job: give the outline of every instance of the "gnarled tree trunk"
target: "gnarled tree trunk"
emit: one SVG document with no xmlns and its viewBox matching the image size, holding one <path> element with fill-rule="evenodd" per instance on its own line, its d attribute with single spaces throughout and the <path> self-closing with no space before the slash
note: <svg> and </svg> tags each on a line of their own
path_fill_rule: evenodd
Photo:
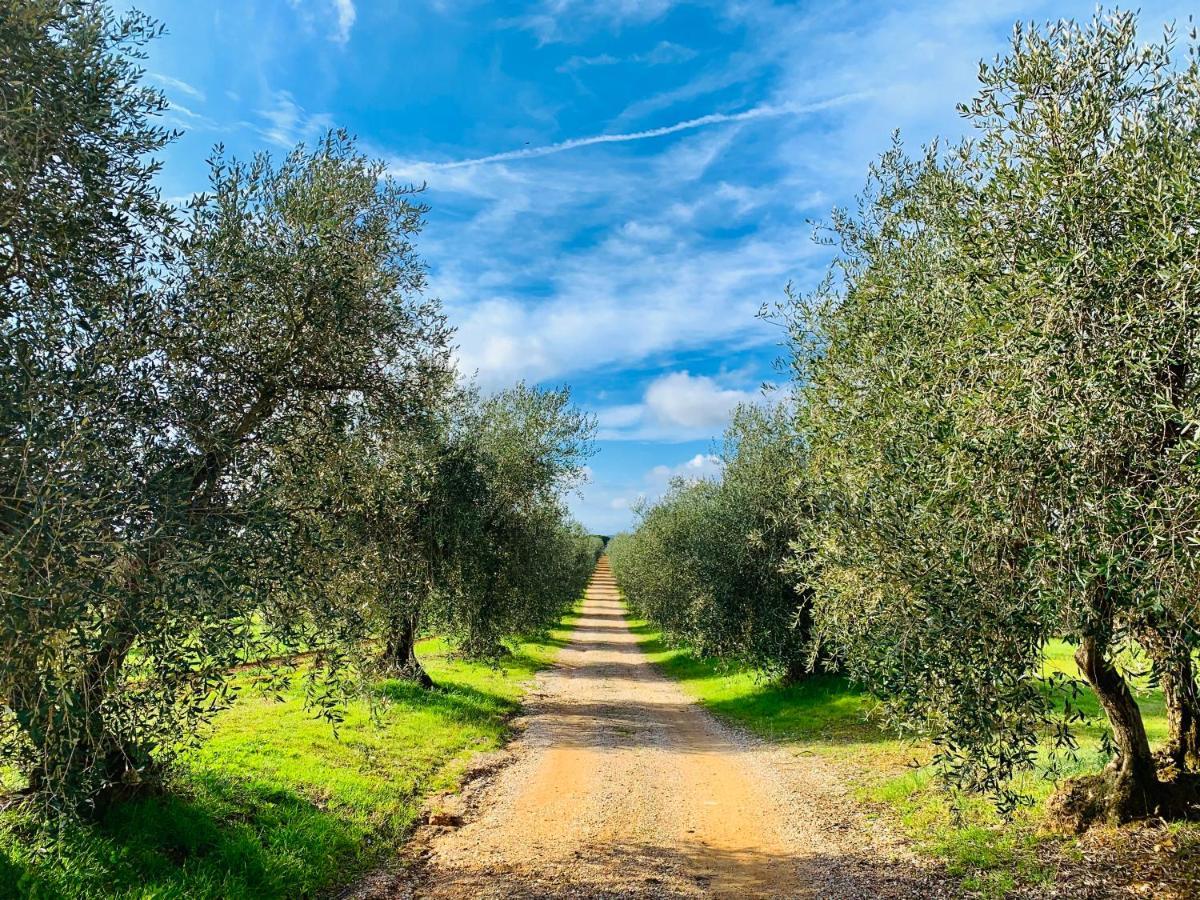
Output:
<svg viewBox="0 0 1200 900">
<path fill-rule="evenodd" d="M 806 679 L 810 673 L 806 660 L 802 657 L 794 657 L 789 659 L 784 671 L 781 682 L 785 685 L 791 685 L 796 684 Z"/>
<path fill-rule="evenodd" d="M 1162 687 L 1168 723 L 1168 739 L 1160 755 L 1176 766 L 1180 772 L 1200 770 L 1200 689 L 1197 685 L 1190 647 L 1183 641 L 1175 639 L 1159 630 L 1149 630 L 1143 634 L 1141 641 L 1152 661 Z"/>
<path fill-rule="evenodd" d="M 410 680 L 425 688 L 432 688 L 434 683 L 419 661 L 415 652 L 418 618 L 416 612 L 397 615 L 392 619 L 386 639 L 382 661 L 387 671 L 397 677 Z"/>
<path fill-rule="evenodd" d="M 1094 634 L 1083 638 L 1074 656 L 1081 672 L 1095 692 L 1112 728 L 1117 755 L 1104 773 L 1066 781 L 1053 801 L 1052 810 L 1058 817 L 1071 823 L 1080 830 L 1095 822 L 1120 823 L 1156 814 L 1163 809 L 1166 791 L 1159 779 L 1139 708 L 1125 679 L 1108 658 L 1106 645 Z"/>
</svg>

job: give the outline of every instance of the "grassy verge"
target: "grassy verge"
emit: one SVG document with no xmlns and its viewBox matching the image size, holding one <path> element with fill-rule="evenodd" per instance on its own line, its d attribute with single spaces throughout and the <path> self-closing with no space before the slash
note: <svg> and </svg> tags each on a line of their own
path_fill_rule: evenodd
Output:
<svg viewBox="0 0 1200 900">
<path fill-rule="evenodd" d="M 279 702 L 248 690 L 236 706 L 218 717 L 210 740 L 182 761 L 168 794 L 126 805 L 98 824 L 63 827 L 54 844 L 11 813 L 0 814 L 0 897 L 237 898 L 287 898 L 309 896 L 348 880 L 394 851 L 413 824 L 427 795 L 455 787 L 473 754 L 501 747 L 508 735 L 507 724 L 534 673 L 549 663 L 569 631 L 569 618 L 545 640 L 520 644 L 496 667 L 453 659 L 441 641 L 425 641 L 418 650 L 440 689 L 429 693 L 399 680 L 377 684 L 376 719 L 367 701 L 353 703 L 337 734 L 305 711 L 298 689 Z"/>
<path fill-rule="evenodd" d="M 1009 820 L 1002 819 L 986 799 L 948 795 L 926 769 L 913 766 L 928 758 L 928 749 L 897 738 L 876 723 L 871 699 L 835 676 L 818 676 L 790 686 L 766 680 L 759 673 L 695 656 L 688 649 L 668 646 L 654 625 L 636 620 L 630 623 L 652 661 L 713 713 L 762 736 L 796 745 L 796 750 L 838 760 L 855 777 L 858 796 L 871 810 L 899 826 L 919 851 L 943 861 L 951 873 L 961 878 L 964 889 L 985 897 L 1003 897 L 1019 885 L 1034 885 L 1055 880 L 1055 859 L 1068 860 L 1078 852 L 1075 840 L 1043 828 L 1045 802 L 1054 787 L 1041 770 L 1023 777 L 1019 787 L 1033 802 Z M 1165 738 L 1166 726 L 1161 691 L 1142 685 L 1137 692 L 1152 744 Z M 1076 771 L 1090 771 L 1101 767 L 1099 719 L 1096 724 L 1079 728 L 1080 748 Z M 1070 646 L 1057 641 L 1047 648 L 1046 670 L 1075 672 Z M 1181 843 L 1198 843 L 1200 831 L 1194 824 L 1174 828 Z M 1099 710 L 1093 695 L 1081 698 L 1083 711 L 1098 716 Z"/>
</svg>

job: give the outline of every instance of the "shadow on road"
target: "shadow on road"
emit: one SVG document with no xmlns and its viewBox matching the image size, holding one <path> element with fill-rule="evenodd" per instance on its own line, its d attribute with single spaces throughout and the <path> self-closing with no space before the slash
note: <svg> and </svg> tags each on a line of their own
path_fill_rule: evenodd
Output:
<svg viewBox="0 0 1200 900">
<path fill-rule="evenodd" d="M 561 867 L 546 867 L 532 873 L 526 868 L 497 867 L 464 874 L 439 872 L 435 882 L 406 894 L 392 885 L 389 893 L 355 895 L 359 899 L 406 896 L 418 898 L 430 895 L 480 898 L 484 900 L 562 900 L 586 898 L 609 900 L 680 900 L 699 897 L 760 898 L 763 883 L 776 883 L 780 867 L 791 865 L 795 872 L 794 888 L 770 895 L 774 898 L 820 898 L 824 900 L 926 898 L 939 896 L 926 877 L 906 869 L 880 873 L 878 858 L 816 855 L 790 860 L 753 852 L 728 852 L 697 843 L 674 848 L 628 841 L 581 847 L 578 861 Z"/>
</svg>

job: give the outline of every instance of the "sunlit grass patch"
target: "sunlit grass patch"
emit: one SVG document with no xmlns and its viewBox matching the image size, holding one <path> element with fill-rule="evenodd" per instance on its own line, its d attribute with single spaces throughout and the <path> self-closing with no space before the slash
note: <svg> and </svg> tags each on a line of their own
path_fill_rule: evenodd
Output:
<svg viewBox="0 0 1200 900">
<path fill-rule="evenodd" d="M 698 657 L 688 649 L 668 646 L 655 626 L 640 620 L 631 620 L 631 628 L 639 637 L 642 649 L 667 675 L 681 682 L 684 689 L 711 711 L 756 733 L 772 739 L 804 741 L 814 749 L 837 755 L 858 750 L 870 745 L 885 745 L 881 749 L 893 754 L 902 746 L 872 721 L 871 710 L 874 704 L 869 695 L 855 689 L 840 675 L 816 675 L 792 684 L 783 684 L 751 669 L 729 665 L 719 660 Z"/>
<path fill-rule="evenodd" d="M 304 709 L 301 688 L 293 688 L 278 702 L 251 689 L 216 721 L 210 739 L 181 761 L 167 793 L 122 806 L 97 825 L 66 825 L 54 839 L 14 813 L 0 814 L 0 897 L 275 898 L 312 896 L 346 881 L 398 848 L 429 794 L 454 788 L 475 753 L 496 749 L 508 738 L 508 722 L 535 672 L 550 663 L 569 630 L 569 620 L 540 640 L 517 644 L 495 666 L 460 660 L 442 640 L 423 641 L 418 651 L 439 689 L 427 692 L 407 682 L 390 680 L 376 684 L 373 698 L 352 702 L 337 732 Z"/>
</svg>

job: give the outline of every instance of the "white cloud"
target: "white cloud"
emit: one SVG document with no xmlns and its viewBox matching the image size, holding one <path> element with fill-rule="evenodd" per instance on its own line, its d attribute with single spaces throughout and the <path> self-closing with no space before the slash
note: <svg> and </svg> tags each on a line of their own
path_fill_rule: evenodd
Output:
<svg viewBox="0 0 1200 900">
<path fill-rule="evenodd" d="M 337 29 L 333 37 L 336 43 L 345 44 L 349 39 L 351 30 L 356 20 L 357 14 L 353 0 L 333 0 L 334 9 L 336 14 Z"/>
<path fill-rule="evenodd" d="M 357 16 L 354 0 L 320 0 L 315 6 L 311 0 L 288 0 L 291 7 L 297 11 L 304 26 L 309 29 L 316 28 L 318 18 L 328 30 L 327 35 L 329 40 L 340 45 L 345 45 L 348 41 Z"/>
<path fill-rule="evenodd" d="M 461 168 L 522 159 L 538 158 L 594 145 L 635 141 L 662 137 L 719 124 L 742 122 L 758 119 L 810 114 L 849 104 L 868 96 L 868 92 L 858 91 L 803 104 L 760 105 L 735 113 L 712 113 L 660 127 L 633 132 L 590 135 L 541 146 L 515 149 L 478 157 L 446 162 L 414 161 L 406 165 L 433 170 Z"/>
<path fill-rule="evenodd" d="M 863 182 L 867 163 L 897 125 L 925 134 L 962 128 L 952 104 L 971 94 L 976 60 L 1001 48 L 1013 11 L 924 5 L 865 18 L 842 6 L 811 13 L 752 0 L 714 7 L 745 40 L 718 65 L 705 65 L 696 78 L 632 106 L 603 133 L 444 161 L 397 161 L 392 169 L 400 178 L 428 182 L 433 213 L 420 247 L 432 264 L 431 283 L 457 325 L 460 366 L 492 386 L 519 378 L 551 380 L 635 364 L 643 366 L 694 350 L 726 355 L 779 343 L 780 332 L 754 318 L 763 303 L 774 302 L 790 279 L 806 291 L 824 269 L 829 250 L 812 245 L 810 218 L 823 218 L 833 203 L 847 201 Z M 578 14 L 591 23 L 633 20 L 633 4 L 597 4 L 596 15 L 575 3 L 550 4 L 541 11 Z M 714 112 L 644 129 L 629 125 L 652 111 L 707 102 Z M 612 417 L 642 414 L 606 409 L 605 429 L 630 433 L 639 427 Z M 619 57 L 601 42 L 596 56 Z M 746 106 L 739 112 L 725 112 L 738 97 Z"/>
<path fill-rule="evenodd" d="M 568 499 L 573 515 L 596 533 L 613 534 L 629 527 L 633 516 L 633 509 L 643 502 L 656 500 L 666 492 L 673 478 L 682 478 L 689 481 L 720 478 L 722 466 L 720 458 L 712 454 L 701 453 L 674 465 L 659 465 L 627 480 L 604 482 L 592 482 L 583 489 L 582 493 Z"/>
<path fill-rule="evenodd" d="M 629 63 L 651 65 L 663 65 L 687 61 L 697 56 L 697 52 L 685 46 L 664 40 L 659 42 L 653 49 L 647 52 L 623 57 L 614 56 L 608 53 L 603 53 L 591 56 L 573 56 L 557 68 L 558 72 L 567 74 L 594 67 L 603 67 Z"/>
<path fill-rule="evenodd" d="M 210 117 L 196 112 L 175 100 L 168 100 L 168 110 L 164 119 L 165 123 L 179 128 L 187 129 L 226 130 Z"/>
<path fill-rule="evenodd" d="M 608 29 L 619 29 L 627 23 L 645 23 L 660 18 L 675 4 L 676 0 L 544 0 L 536 12 L 514 19 L 507 23 L 536 33 L 540 43 L 545 44 L 568 39 L 571 35 L 597 27 Z"/>
<path fill-rule="evenodd" d="M 425 170 L 394 162 L 391 173 L 402 180 L 428 183 L 432 214 L 419 246 L 431 265 L 431 291 L 441 297 L 456 327 L 460 368 L 492 388 L 519 378 L 535 381 L 570 379 L 580 374 L 637 363 L 665 354 L 714 347 L 727 354 L 778 344 L 780 331 L 755 317 L 762 304 L 778 298 L 788 279 L 803 279 L 823 268 L 828 250 L 811 242 L 811 187 L 782 177 L 769 193 L 750 181 L 756 173 L 740 154 L 746 128 L 772 133 L 766 123 L 734 123 L 681 135 L 653 156 L 622 157 L 615 149 L 598 159 L 549 158 L 527 165 L 500 164 L 444 170 Z M 736 236 L 714 235 L 769 203 L 772 212 Z M 582 246 L 563 246 L 583 229 L 591 237 Z"/>
<path fill-rule="evenodd" d="M 660 492 L 666 488 L 673 479 L 680 478 L 688 480 L 698 480 L 718 477 L 722 470 L 722 463 L 719 456 L 711 454 L 697 454 L 689 460 L 674 466 L 657 465 L 646 474 L 645 480 Z"/>
<path fill-rule="evenodd" d="M 630 221 L 622 225 L 619 232 L 622 238 L 643 242 L 664 242 L 674 236 L 674 232 L 666 223 L 646 223 L 638 221 Z"/>
<path fill-rule="evenodd" d="M 618 242 L 602 246 L 575 259 L 558 259 L 561 271 L 547 274 L 554 296 L 544 301 L 519 300 L 517 294 L 472 301 L 470 285 L 450 283 L 443 271 L 434 281 L 457 327 L 459 369 L 466 374 L 477 372 L 484 386 L 496 386 L 522 378 L 533 381 L 558 380 L 604 368 L 626 366 L 657 354 L 704 347 L 720 342 L 727 353 L 777 342 L 779 333 L 754 317 L 763 301 L 778 295 L 788 277 L 797 271 L 788 247 L 759 242 L 729 247 L 700 248 L 689 242 L 665 249 L 657 259 L 649 254 L 654 245 L 630 246 Z"/>
<path fill-rule="evenodd" d="M 601 429 L 615 429 L 628 428 L 639 424 L 644 414 L 644 406 L 639 403 L 604 407 L 598 413 L 598 424 Z"/>
<path fill-rule="evenodd" d="M 670 41 L 662 40 L 652 50 L 647 53 L 634 56 L 634 61 L 646 63 L 652 65 L 661 65 L 687 61 L 693 59 L 698 55 L 696 51 L 688 47 Z"/>
<path fill-rule="evenodd" d="M 617 57 L 607 53 L 590 56 L 572 56 L 564 63 L 556 68 L 559 73 L 568 73 L 591 67 L 617 65 L 625 60 L 621 57 Z"/>
<path fill-rule="evenodd" d="M 720 387 L 714 379 L 706 376 L 694 376 L 684 371 L 662 376 L 651 383 L 645 393 L 644 403 L 648 415 L 654 423 L 669 427 L 676 426 L 689 429 L 719 428 L 728 422 L 731 411 L 740 403 L 754 401 L 757 393 Z"/>
<path fill-rule="evenodd" d="M 758 0 L 720 0 L 705 6 L 729 40 L 726 50 L 705 50 L 704 65 L 659 70 L 644 82 L 661 87 L 566 141 L 550 126 L 541 139 L 526 133 L 437 154 L 414 151 L 394 168 L 401 176 L 429 182 L 433 212 L 420 246 L 432 263 L 431 289 L 442 297 L 459 329 L 460 363 L 493 385 L 514 379 L 575 380 L 582 373 L 612 372 L 615 385 L 626 368 L 665 372 L 655 390 L 599 409 L 602 438 L 668 441 L 716 437 L 733 400 L 754 398 L 752 379 L 722 374 L 706 384 L 676 369 L 707 371 L 752 347 L 761 362 L 782 335 L 753 317 L 761 303 L 778 299 L 787 280 L 807 291 L 824 270 L 829 251 L 811 244 L 809 218 L 823 218 L 832 204 L 850 202 L 866 176 L 867 166 L 898 126 L 910 144 L 963 132 L 954 104 L 974 93 L 978 60 L 1002 51 L 1014 19 L 1091 15 L 1091 0 L 973 3 L 924 1 L 880 7 L 867 16 L 854 4 L 807 6 Z M 545 0 L 523 24 L 545 41 L 588 37 L 577 57 L 563 65 L 571 74 L 612 79 L 629 74 L 628 41 L 611 38 L 624 26 L 664 16 L 669 3 Z M 607 532 L 628 523 L 628 505 L 654 487 L 634 473 L 623 483 L 590 484 L 577 510 L 588 526 Z M 1167 15 L 1158 3 L 1143 19 L 1153 28 Z M 616 91 L 586 98 L 597 109 Z M 808 115 L 784 114 L 826 102 Z"/>
<path fill-rule="evenodd" d="M 724 386 L 716 378 L 679 371 L 658 376 L 647 385 L 641 403 L 612 406 L 598 410 L 599 438 L 607 440 L 647 440 L 675 442 L 718 437 L 728 423 L 733 410 L 738 404 L 760 402 L 764 399 L 761 391 Z M 686 465 L 696 468 L 711 457 L 697 456 Z"/>
</svg>

